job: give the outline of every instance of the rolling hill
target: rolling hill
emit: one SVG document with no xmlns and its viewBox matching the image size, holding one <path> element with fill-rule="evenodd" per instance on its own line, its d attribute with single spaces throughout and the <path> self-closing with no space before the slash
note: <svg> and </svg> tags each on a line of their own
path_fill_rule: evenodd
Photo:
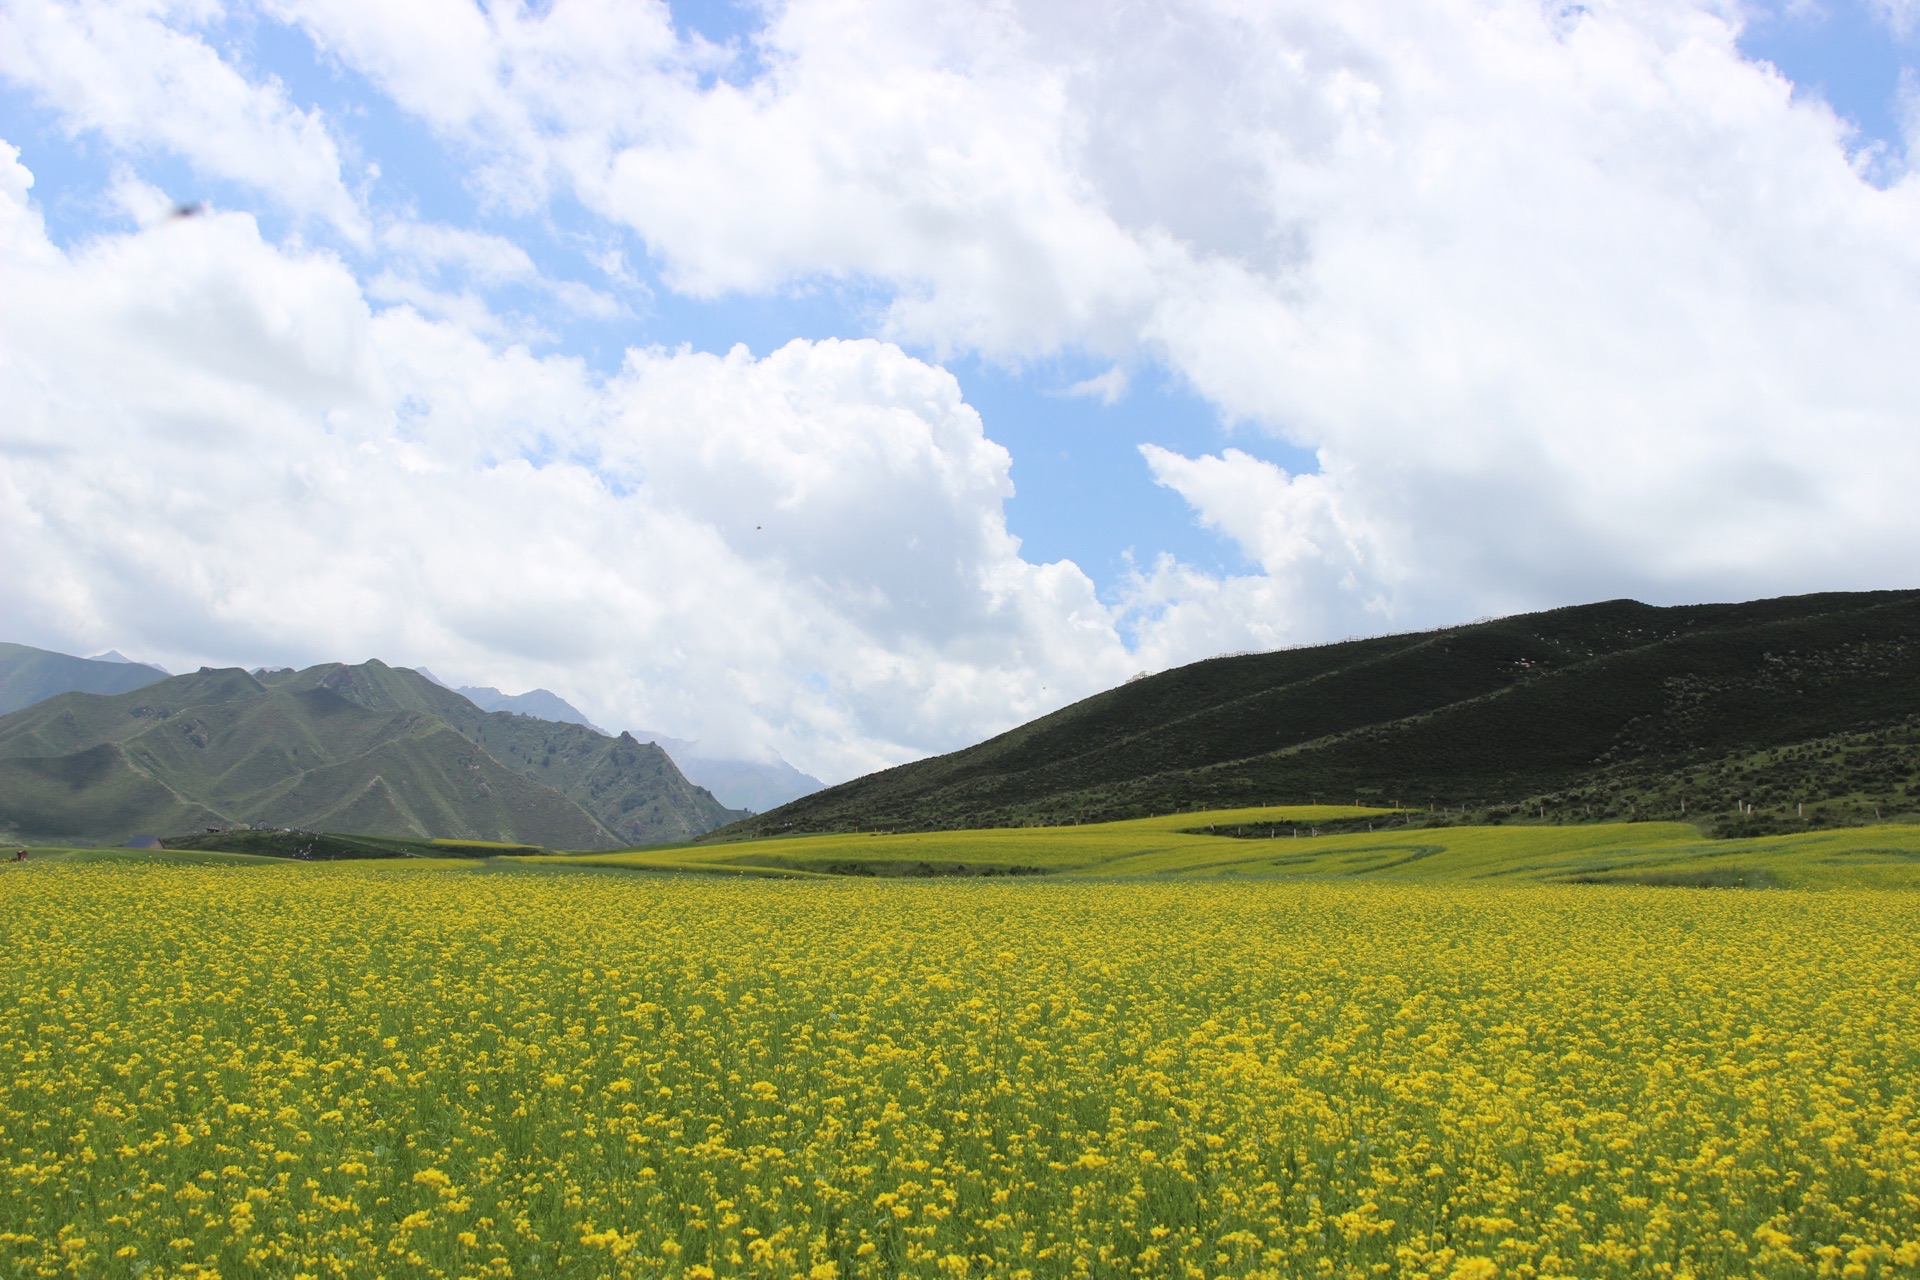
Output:
<svg viewBox="0 0 1920 1280">
<path fill-rule="evenodd" d="M 0 829 L 16 836 L 97 840 L 241 824 L 392 836 L 501 840 L 560 848 L 608 848 L 689 838 L 739 815 L 687 781 L 662 749 L 624 735 L 612 739 L 585 727 L 484 710 L 409 670 L 372 662 L 272 672 L 204 669 L 110 696 L 68 692 L 0 718 Z"/>
<path fill-rule="evenodd" d="M 1808 595 L 1738 604 L 1660 608 L 1622 599 L 1446 629 L 1210 660 L 1135 680 L 964 750 L 858 778 L 710 834 L 709 840 L 818 831 L 926 830 L 1104 821 L 1190 810 L 1325 801 L 1413 807 L 1496 821 L 1714 816 L 1721 826 L 1749 833 L 1848 820 L 1913 807 L 1920 766 L 1920 591 Z"/>
</svg>

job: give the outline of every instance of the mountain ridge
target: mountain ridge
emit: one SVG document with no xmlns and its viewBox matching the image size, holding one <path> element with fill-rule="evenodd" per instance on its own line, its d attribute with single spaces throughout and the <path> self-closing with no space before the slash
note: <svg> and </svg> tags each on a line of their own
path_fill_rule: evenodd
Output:
<svg viewBox="0 0 1920 1280">
<path fill-rule="evenodd" d="M 113 693 L 152 683 L 171 674 L 152 663 L 137 663 L 112 649 L 87 659 L 21 645 L 0 645 L 0 715 L 19 710 L 66 691 Z M 638 742 L 657 741 L 687 780 L 711 792 L 725 806 L 761 812 L 826 785 L 776 756 L 772 761 L 718 756 L 701 750 L 698 743 L 648 731 L 631 731 Z M 619 737 L 595 724 L 567 700 L 542 687 L 511 695 L 489 686 L 450 686 L 423 666 L 413 670 L 436 687 L 461 696 L 484 712 L 502 711 L 542 720 L 581 725 L 606 738 Z M 257 668 L 249 674 L 270 683 L 293 673 L 293 668 Z M 8 675 L 30 667 L 32 671 L 9 682 Z M 9 649 L 31 657 L 6 658 Z"/>
<path fill-rule="evenodd" d="M 151 665 L 101 658 L 82 658 L 14 643 L 0 642 L 0 715 L 8 714 L 63 692 L 80 691 L 102 694 L 126 692 L 167 678 L 166 673 Z"/>
<path fill-rule="evenodd" d="M 682 776 L 663 750 L 625 735 L 610 739 L 584 727 L 486 711 L 411 671 L 372 660 L 359 665 L 323 664 L 297 672 L 206 668 L 116 695 L 64 693 L 0 718 L 0 827 L 22 833 L 98 838 L 242 823 L 387 835 L 510 840 L 553 847 L 604 848 L 686 839 L 738 815 Z"/>
<path fill-rule="evenodd" d="M 605 736 L 615 736 L 594 723 L 569 702 L 544 688 L 537 688 L 518 695 L 509 695 L 494 687 L 461 686 L 453 690 L 487 712 L 504 711 L 557 722 L 579 724 Z"/>
</svg>

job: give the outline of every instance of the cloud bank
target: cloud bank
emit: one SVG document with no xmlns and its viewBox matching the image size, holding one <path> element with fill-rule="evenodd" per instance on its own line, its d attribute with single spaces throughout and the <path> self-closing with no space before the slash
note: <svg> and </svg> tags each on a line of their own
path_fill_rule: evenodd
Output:
<svg viewBox="0 0 1920 1280">
<path fill-rule="evenodd" d="M 1123 677 L 1127 657 L 1091 584 L 1072 564 L 1026 564 L 1000 516 L 1010 467 L 948 374 L 875 340 L 796 342 L 764 357 L 635 350 L 615 377 L 594 378 L 572 359 L 495 346 L 404 306 L 374 309 L 336 258 L 277 250 L 242 213 L 198 217 L 99 240 L 71 257 L 50 244 L 25 197 L 28 174 L 11 158 L 0 170 L 6 254 L 0 293 L 6 349 L 0 392 L 9 404 L 0 492 L 9 549 L 0 582 L 11 615 L 65 636 L 137 633 L 163 656 L 277 654 L 289 661 L 429 654 L 435 666 L 579 692 L 631 723 L 695 724 L 713 745 L 772 746 L 844 776 L 1041 708 L 1040 684 L 1076 689 Z"/>
<path fill-rule="evenodd" d="M 242 14 L 304 34 L 325 62 L 426 129 L 490 209 L 582 208 L 685 298 L 765 297 L 841 281 L 884 299 L 874 332 L 753 355 L 634 350 L 611 376 L 540 345 L 488 303 L 490 287 L 533 281 L 565 308 L 617 318 L 617 289 L 554 281 L 499 236 L 425 225 L 347 177 L 353 129 L 222 50 L 218 9 L 22 1 L 7 8 L 4 71 L 68 124 L 130 156 L 165 147 L 293 212 L 310 237 L 270 241 L 243 211 L 54 246 L 16 162 L 8 167 L 4 458 L 9 612 L 123 649 L 131 628 L 167 655 L 404 653 L 484 684 L 550 684 L 604 717 L 770 748 L 827 777 L 962 744 L 1148 665 L 1629 593 L 1663 601 L 1909 584 L 1920 518 L 1904 490 L 1920 463 L 1920 177 L 1857 171 L 1845 122 L 1739 51 L 1737 8 L 1689 3 L 1196 3 L 1144 12 L 1091 4 L 940 4 L 791 0 L 733 46 L 680 37 L 665 7 L 569 2 L 537 8 L 278 0 Z M 1239 446 L 1189 455 L 1141 439 L 1142 465 L 1248 562 L 1225 576 L 1162 558 L 1102 597 L 1074 564 L 1030 564 L 1004 526 L 1010 462 L 938 361 L 972 352 L 1015 366 L 1064 352 L 1112 366 L 1074 392 L 1117 400 L 1140 364 L 1170 368 L 1233 424 Z M 1319 471 L 1292 475 L 1257 456 L 1264 436 L 1315 452 Z"/>
</svg>

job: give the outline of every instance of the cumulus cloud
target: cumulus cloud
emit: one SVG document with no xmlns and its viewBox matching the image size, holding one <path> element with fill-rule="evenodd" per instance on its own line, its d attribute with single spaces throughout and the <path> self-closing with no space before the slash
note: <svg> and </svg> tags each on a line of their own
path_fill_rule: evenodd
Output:
<svg viewBox="0 0 1920 1280">
<path fill-rule="evenodd" d="M 452 320 L 481 335 L 530 341 L 550 341 L 551 335 L 536 319 L 500 315 L 486 296 L 503 286 L 519 286 L 544 295 L 567 316 L 605 321 L 629 315 L 626 306 L 610 295 L 574 280 L 554 279 L 540 270 L 524 247 L 500 235 L 404 218 L 383 225 L 378 238 L 383 266 L 368 284 L 369 294 L 379 301 L 408 304 L 425 313 Z"/>
<path fill-rule="evenodd" d="M 766 356 L 633 350 L 616 375 L 595 378 L 576 361 L 485 341 L 468 328 L 400 305 L 378 310 L 337 258 L 272 246 L 246 214 L 215 214 L 102 238 L 70 254 L 50 244 L 28 197 L 31 178 L 9 151 L 0 167 L 0 377 L 0 523 L 8 549 L 0 581 L 9 616 L 50 636 L 131 640 L 166 663 L 381 656 L 508 687 L 551 686 L 615 723 L 655 726 L 738 750 L 771 747 L 823 776 L 842 776 L 956 744 L 1124 676 L 1128 660 L 1108 611 L 1072 564 L 1029 565 L 1003 524 L 1009 464 L 948 374 L 875 340 L 795 342 Z"/>
<path fill-rule="evenodd" d="M 953 5 L 797 0 L 772 8 L 754 41 L 757 77 L 702 76 L 657 9 L 628 22 L 591 3 L 471 17 L 430 103 L 404 30 L 345 0 L 300 0 L 284 10 L 448 134 L 538 161 L 525 166 L 645 238 L 673 287 L 697 295 L 774 290 L 820 276 L 879 282 L 891 298 L 886 331 L 939 352 L 965 349 L 1016 362 L 1063 348 L 1167 364 L 1232 420 L 1318 452 L 1324 474 L 1277 482 L 1248 457 L 1148 455 L 1156 477 L 1193 501 L 1197 518 L 1246 546 L 1295 638 L 1316 634 L 1302 619 L 1357 616 L 1417 623 L 1624 591 L 1669 598 L 1903 581 L 1914 528 L 1893 478 L 1914 462 L 1910 415 L 1920 384 L 1909 350 L 1920 316 L 1920 178 L 1876 190 L 1849 165 L 1845 124 L 1738 51 L 1736 13 L 1719 4 L 1628 0 L 1582 7 L 1433 0 L 1411 5 L 1201 2 L 1143 13 L 1083 2 Z M 1248 509 L 1270 498 L 1284 514 L 1253 520 Z"/>
<path fill-rule="evenodd" d="M 364 213 L 342 179 L 340 149 L 319 111 L 294 106 L 284 86 L 272 78 L 249 79 L 191 27 L 196 10 L 127 0 L 91 0 L 68 5 L 54 0 L 17 0 L 0 8 L 0 73 L 31 90 L 62 115 L 71 130 L 97 133 L 118 148 L 178 154 L 208 175 L 245 184 L 285 211 L 326 221 L 353 242 L 365 242 L 369 231 Z"/>
<path fill-rule="evenodd" d="M 566 200 L 637 239 L 665 287 L 701 299 L 849 281 L 885 299 L 879 335 L 926 353 L 975 352 L 1014 366 L 1066 350 L 1114 368 L 1074 390 L 1117 399 L 1127 369 L 1158 363 L 1215 406 L 1242 447 L 1183 453 L 1146 439 L 1141 465 L 1248 558 L 1247 572 L 1213 575 L 1165 558 L 1141 567 L 1104 606 L 1074 566 L 1025 563 L 1001 522 L 1009 465 L 939 368 L 873 342 L 799 344 L 766 356 L 639 352 L 611 377 L 512 345 L 525 335 L 464 282 L 532 282 L 518 245 L 453 227 L 384 232 L 371 270 L 268 243 L 238 214 L 158 227 L 60 256 L 30 229 L 7 232 L 26 285 L 68 293 L 5 375 L 28 389 L 9 466 L 66 448 L 71 422 L 157 450 L 147 472 L 188 474 L 178 440 L 216 442 L 203 466 L 249 494 L 281 493 L 302 518 L 244 552 L 219 550 L 234 530 L 191 484 L 148 490 L 101 469 L 86 520 L 59 524 L 59 503 L 14 504 L 75 577 L 31 598 L 75 624 L 112 615 L 103 602 L 150 571 L 237 636 L 269 615 L 231 602 L 259 597 L 333 645 L 361 635 L 488 683 L 553 683 L 573 669 L 637 717 L 707 735 L 717 706 L 791 757 L 830 773 L 962 740 L 1144 664 L 1613 595 L 1690 599 L 1910 583 L 1920 374 L 1920 175 L 1876 186 L 1855 170 L 1844 121 L 1738 51 L 1739 10 L 1715 0 L 1196 2 L 1144 11 L 1077 0 L 788 0 L 741 46 L 679 40 L 665 6 L 572 0 L 541 6 L 270 0 L 265 9 L 427 125 L 496 207 L 529 212 Z M 17 53 L 3 66 L 89 130 L 218 162 L 324 210 L 341 200 L 331 126 L 272 82 L 209 65 L 238 122 L 201 149 L 177 119 L 146 120 L 69 68 L 129 66 L 141 102 L 214 53 L 174 11 L 38 0 L 12 7 L 3 48 L 53 51 L 45 72 Z M 147 563 L 137 523 L 94 510 L 114 498 L 161 521 L 199 578 Z M 1318 456 L 1318 472 L 1293 475 L 1259 458 L 1262 433 Z M 248 558 L 270 546 L 301 572 L 274 577 Z M 152 273 L 151 295 L 114 286 L 111 271 Z M 320 583 L 306 612 L 286 596 L 303 573 Z M 616 280 L 625 261 L 614 235 L 598 253 Z M 726 626 L 695 606 L 719 593 Z"/>
<path fill-rule="evenodd" d="M 1129 377 L 1123 366 L 1115 365 L 1102 373 L 1077 382 L 1066 388 L 1064 394 L 1071 397 L 1098 399 L 1102 404 L 1112 405 L 1124 398 L 1129 386 Z"/>
<path fill-rule="evenodd" d="M 1327 612 L 1304 629 L 1318 635 L 1380 629 L 1390 618 L 1392 592 L 1407 557 L 1378 545 L 1376 530 L 1350 525 L 1339 503 L 1337 480 L 1325 474 L 1290 475 L 1278 466 L 1229 447 L 1222 455 L 1189 458 L 1151 444 L 1140 449 L 1157 482 L 1179 493 L 1205 524 L 1237 544 L 1261 569 L 1271 588 L 1284 598 L 1316 604 Z M 1288 620 L 1297 628 L 1302 620 L 1296 615 Z"/>
</svg>

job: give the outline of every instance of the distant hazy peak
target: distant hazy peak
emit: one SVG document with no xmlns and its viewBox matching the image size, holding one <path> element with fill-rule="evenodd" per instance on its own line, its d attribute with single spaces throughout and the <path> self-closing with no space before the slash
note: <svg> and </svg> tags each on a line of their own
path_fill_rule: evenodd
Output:
<svg viewBox="0 0 1920 1280">
<path fill-rule="evenodd" d="M 168 678 L 165 672 L 149 664 L 133 663 L 115 655 L 116 660 L 92 660 L 18 644 L 0 642 L 0 714 L 7 714 L 69 691 L 108 695 L 129 691 Z"/>
<path fill-rule="evenodd" d="M 543 687 L 516 695 L 508 695 L 493 687 L 464 686 L 452 689 L 486 712 L 507 712 L 555 722 L 577 724 L 609 737 L 614 736 L 596 725 L 574 706 Z"/>
<path fill-rule="evenodd" d="M 146 667 L 166 675 L 173 674 L 163 667 L 151 662 L 140 662 L 127 657 L 115 650 L 111 649 L 100 654 L 94 655 L 86 661 L 106 662 Z"/>
<path fill-rule="evenodd" d="M 628 731 L 639 741 L 656 743 L 669 753 L 677 762 L 684 758 L 688 759 L 699 758 L 701 754 L 697 742 L 677 738 L 646 729 Z"/>
<path fill-rule="evenodd" d="M 737 759 L 704 753 L 697 741 L 683 740 L 648 730 L 632 731 L 639 741 L 659 744 L 690 781 L 708 790 L 725 805 L 761 813 L 822 789 L 825 783 L 796 769 L 774 752 L 770 760 Z"/>
</svg>

